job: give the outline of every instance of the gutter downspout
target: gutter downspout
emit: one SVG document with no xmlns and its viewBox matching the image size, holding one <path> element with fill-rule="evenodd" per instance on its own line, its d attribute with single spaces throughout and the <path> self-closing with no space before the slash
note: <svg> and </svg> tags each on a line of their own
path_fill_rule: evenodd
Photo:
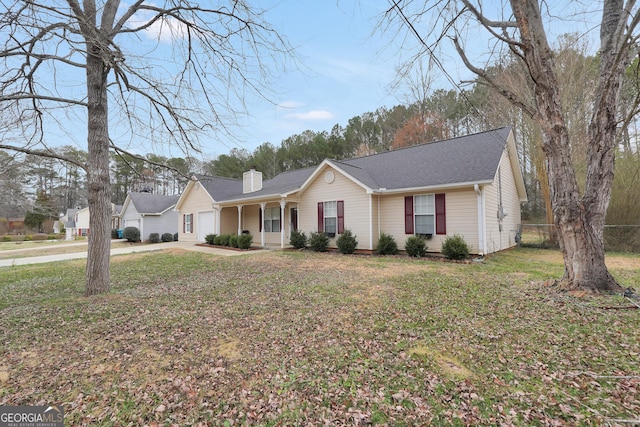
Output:
<svg viewBox="0 0 640 427">
<path fill-rule="evenodd" d="M 478 228 L 479 255 L 482 256 L 486 253 L 485 240 L 485 228 L 484 201 L 484 197 L 483 192 L 480 188 L 478 184 L 474 184 L 474 190 L 477 195 L 477 205 L 478 219 L 477 217 Z"/>
</svg>

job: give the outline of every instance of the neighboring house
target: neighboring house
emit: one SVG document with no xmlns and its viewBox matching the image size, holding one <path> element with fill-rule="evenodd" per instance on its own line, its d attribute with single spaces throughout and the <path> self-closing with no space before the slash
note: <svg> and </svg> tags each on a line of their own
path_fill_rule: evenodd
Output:
<svg viewBox="0 0 640 427">
<path fill-rule="evenodd" d="M 348 228 L 357 236 L 359 249 L 374 250 L 381 231 L 392 235 L 401 249 L 409 236 L 420 235 L 426 237 L 429 251 L 440 252 L 443 240 L 449 235 L 460 234 L 471 247 L 472 253 L 485 254 L 508 248 L 516 244 L 517 225 L 521 222 L 520 204 L 527 199 L 512 131 L 507 127 L 475 134 L 342 161 L 326 160 L 316 167 L 287 172 L 263 182 L 261 173 L 253 169 L 245 173 L 242 180 L 196 176 L 190 181 L 178 202 L 180 240 L 199 242 L 209 233 L 222 234 L 251 232 L 257 245 L 286 247 L 292 230 L 326 232 L 331 238 L 331 246 L 335 247 L 335 238 Z"/>
<path fill-rule="evenodd" d="M 77 210 L 74 216 L 75 228 L 75 236 L 88 236 L 90 227 L 89 214 L 89 208 L 88 207 Z"/>
<path fill-rule="evenodd" d="M 175 234 L 178 230 L 178 213 L 173 209 L 180 196 L 168 196 L 149 193 L 129 193 L 126 198 L 122 207 L 120 216 L 122 219 L 124 227 L 137 227 L 140 231 L 141 241 L 149 240 L 150 233 L 157 233 L 160 235 L 167 233 Z"/>
<path fill-rule="evenodd" d="M 118 230 L 123 228 L 122 225 L 123 223 L 121 215 L 121 211 L 123 207 L 123 205 L 118 205 L 112 204 L 112 208 L 111 229 L 114 230 Z"/>
<path fill-rule="evenodd" d="M 77 236 L 88 236 L 90 229 L 89 207 L 81 209 L 67 209 L 67 213 L 65 217 L 66 240 L 73 240 Z M 120 212 L 121 206 L 112 203 L 111 206 L 112 211 L 111 220 L 111 229 L 119 229 L 121 224 Z"/>
<path fill-rule="evenodd" d="M 73 240 L 76 234 L 75 215 L 79 209 L 74 209 L 68 208 L 63 219 L 64 223 L 65 233 L 65 240 Z"/>
</svg>

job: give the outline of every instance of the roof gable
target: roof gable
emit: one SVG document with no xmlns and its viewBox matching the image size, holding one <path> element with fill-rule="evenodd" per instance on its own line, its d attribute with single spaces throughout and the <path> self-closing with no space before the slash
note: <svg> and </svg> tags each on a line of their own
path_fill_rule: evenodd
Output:
<svg viewBox="0 0 640 427">
<path fill-rule="evenodd" d="M 170 196 L 147 193 L 129 193 L 122 208 L 123 213 L 126 210 L 129 204 L 133 205 L 139 214 L 154 214 L 159 215 L 174 207 L 180 196 Z"/>
</svg>

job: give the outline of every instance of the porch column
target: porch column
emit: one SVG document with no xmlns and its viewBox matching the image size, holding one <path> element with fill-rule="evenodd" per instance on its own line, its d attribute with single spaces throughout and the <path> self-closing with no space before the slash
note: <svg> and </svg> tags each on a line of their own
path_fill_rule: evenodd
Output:
<svg viewBox="0 0 640 427">
<path fill-rule="evenodd" d="M 212 207 L 214 211 L 215 231 L 215 235 L 220 235 L 221 229 L 220 221 L 221 217 L 221 209 L 219 205 L 213 205 Z"/>
<path fill-rule="evenodd" d="M 264 219 L 265 212 L 266 202 L 261 202 L 260 205 L 262 214 L 262 218 L 263 224 L 260 225 L 261 235 L 261 246 L 265 248 L 265 240 Z"/>
<path fill-rule="evenodd" d="M 242 211 L 243 205 L 238 205 L 237 210 L 238 208 L 238 229 L 237 234 L 238 236 L 242 234 Z"/>
<path fill-rule="evenodd" d="M 281 243 L 281 248 L 284 248 L 285 242 L 285 221 L 284 223 L 285 215 L 286 200 L 281 200 L 280 203 L 280 208 L 281 210 L 280 215 L 281 221 L 280 219 Z"/>
</svg>

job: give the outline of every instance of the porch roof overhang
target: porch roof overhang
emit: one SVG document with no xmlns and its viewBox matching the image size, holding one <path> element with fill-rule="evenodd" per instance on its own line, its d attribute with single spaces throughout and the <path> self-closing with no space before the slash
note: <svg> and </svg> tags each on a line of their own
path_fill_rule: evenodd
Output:
<svg viewBox="0 0 640 427">
<path fill-rule="evenodd" d="M 216 204 L 221 207 L 226 207 L 242 205 L 259 204 L 263 202 L 267 203 L 272 202 L 279 202 L 284 199 L 290 199 L 291 196 L 299 192 L 298 188 L 296 190 L 284 193 L 263 194 L 256 196 L 241 197 L 217 202 Z"/>
<path fill-rule="evenodd" d="M 472 188 L 476 185 L 488 185 L 494 182 L 491 180 L 480 180 L 481 181 L 458 182 L 460 183 L 441 184 L 430 186 L 425 186 L 405 188 L 393 188 L 395 189 L 380 188 L 373 191 L 373 194 L 384 195 L 423 192 L 432 192 L 442 190 L 446 190 L 466 188 Z"/>
</svg>

